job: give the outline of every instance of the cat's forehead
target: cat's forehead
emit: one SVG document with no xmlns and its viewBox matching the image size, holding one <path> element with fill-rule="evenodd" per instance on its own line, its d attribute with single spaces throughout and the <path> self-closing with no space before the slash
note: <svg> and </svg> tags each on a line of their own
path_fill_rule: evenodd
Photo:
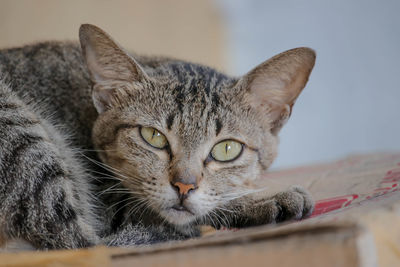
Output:
<svg viewBox="0 0 400 267">
<path fill-rule="evenodd" d="M 239 119 L 237 115 L 237 96 L 231 93 L 232 88 L 236 82 L 236 80 L 211 68 L 205 66 L 179 61 L 172 61 L 152 69 L 149 73 L 152 78 L 156 81 L 152 89 L 147 92 L 149 96 L 142 99 L 145 101 L 151 101 L 158 104 L 146 105 L 152 107 L 153 110 L 148 110 L 147 114 L 152 113 L 157 121 L 157 125 L 161 126 L 175 135 L 188 145 L 201 142 L 208 139 L 210 135 L 218 135 L 223 127 L 231 127 Z M 145 106 L 145 104 L 141 103 L 139 104 Z"/>
<path fill-rule="evenodd" d="M 227 92 L 234 82 L 234 80 L 223 74 L 211 68 L 195 64 L 182 62 L 171 62 L 164 67 L 170 80 L 165 88 L 171 95 L 173 102 L 171 106 L 171 110 L 166 119 L 166 126 L 172 130 L 188 142 L 205 138 L 209 135 L 220 131 L 223 124 L 223 117 L 227 116 L 228 110 L 230 106 Z"/>
<path fill-rule="evenodd" d="M 171 82 L 180 85 L 180 88 L 184 88 L 185 92 L 195 94 L 199 89 L 203 89 L 210 93 L 214 89 L 218 89 L 218 85 L 219 86 L 232 81 L 232 79 L 226 75 L 212 68 L 198 64 L 183 61 L 175 60 L 171 60 L 152 68 L 147 69 L 150 73 L 151 76 Z"/>
</svg>

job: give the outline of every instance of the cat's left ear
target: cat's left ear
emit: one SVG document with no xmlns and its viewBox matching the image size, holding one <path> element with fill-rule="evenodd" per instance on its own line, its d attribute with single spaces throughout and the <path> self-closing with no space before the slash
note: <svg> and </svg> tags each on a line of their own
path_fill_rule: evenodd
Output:
<svg viewBox="0 0 400 267">
<path fill-rule="evenodd" d="M 302 47 L 289 50 L 275 56 L 261 64 L 240 79 L 238 84 L 242 90 L 245 89 L 245 97 L 251 106 L 259 110 L 260 113 L 268 116 L 271 123 L 271 132 L 276 135 L 290 116 L 295 101 L 307 82 L 315 62 L 316 54 L 312 49 Z"/>
<path fill-rule="evenodd" d="M 100 114 L 112 106 L 113 99 L 115 92 L 126 84 L 136 82 L 142 82 L 147 80 L 147 76 L 139 64 L 105 32 L 96 26 L 88 24 L 82 24 L 79 30 L 79 36 L 83 55 L 85 60 L 92 80 L 94 84 L 92 96 L 94 104 Z"/>
</svg>

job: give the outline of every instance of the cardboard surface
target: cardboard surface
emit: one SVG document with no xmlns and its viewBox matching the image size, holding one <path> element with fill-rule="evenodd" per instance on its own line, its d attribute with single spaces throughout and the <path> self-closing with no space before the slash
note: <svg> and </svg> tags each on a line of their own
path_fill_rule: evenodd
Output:
<svg viewBox="0 0 400 267">
<path fill-rule="evenodd" d="M 398 183 L 400 179 L 400 154 L 375 154 L 351 157 L 334 163 L 304 167 L 270 173 L 259 181 L 259 186 L 274 187 L 278 190 L 293 184 L 300 184 L 308 188 L 314 195 L 317 201 L 316 208 L 311 218 L 298 222 L 294 222 L 277 225 L 268 225 L 241 230 L 211 231 L 200 239 L 169 243 L 146 247 L 125 249 L 121 248 L 106 248 L 102 247 L 86 250 L 34 253 L 0 254 L 0 266 L 26 266 L 27 262 L 32 266 L 187 266 L 326 266 L 358 266 L 362 267 L 377 266 L 400 266 L 400 193 Z"/>
<path fill-rule="evenodd" d="M 221 238 L 210 240 L 205 243 L 199 242 L 188 246 L 177 248 L 172 248 L 156 251 L 150 251 L 134 254 L 128 252 L 114 255 L 112 262 L 113 266 L 206 266 L 302 266 L 319 266 L 320 259 L 313 260 L 317 265 L 313 265 L 309 260 L 310 253 L 316 254 L 328 261 L 335 261 L 338 266 L 354 266 L 358 261 L 354 251 L 358 245 L 354 242 L 354 236 L 360 235 L 358 229 L 350 227 L 342 227 L 339 232 L 334 231 L 329 227 L 322 227 L 315 234 L 315 239 L 311 243 L 308 237 L 310 229 L 289 234 L 291 232 L 278 232 L 265 236 L 263 231 L 248 232 L 240 234 L 238 232 L 229 238 Z"/>
<path fill-rule="evenodd" d="M 111 260 L 109 248 L 102 247 L 98 247 L 93 249 L 86 249 L 63 251 L 37 252 L 9 253 L 4 253 L 0 254 L 0 266 L 21 267 L 27 266 L 36 267 L 70 266 L 100 267 L 111 266 Z"/>
<path fill-rule="evenodd" d="M 218 266 L 242 266 L 250 264 L 256 266 L 274 265 L 279 266 L 400 266 L 400 154 L 372 154 L 351 157 L 332 163 L 301 167 L 269 173 L 258 182 L 258 187 L 264 187 L 269 191 L 280 191 L 291 185 L 302 185 L 312 193 L 316 201 L 316 207 L 310 219 L 281 225 L 264 226 L 238 231 L 216 231 L 199 240 L 189 241 L 177 244 L 166 244 L 151 248 L 126 250 L 113 254 L 112 263 L 116 266 L 129 266 L 130 262 L 143 266 L 183 266 L 190 262 L 190 266 L 203 266 L 210 264 L 218 264 Z"/>
</svg>

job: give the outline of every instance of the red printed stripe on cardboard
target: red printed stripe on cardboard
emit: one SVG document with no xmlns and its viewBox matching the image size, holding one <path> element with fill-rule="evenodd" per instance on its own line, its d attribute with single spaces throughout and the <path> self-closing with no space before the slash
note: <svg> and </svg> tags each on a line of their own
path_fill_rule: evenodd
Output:
<svg viewBox="0 0 400 267">
<path fill-rule="evenodd" d="M 331 211 L 340 209 L 349 206 L 352 202 L 354 200 L 358 198 L 358 194 L 354 194 L 352 195 L 348 195 L 342 196 L 326 199 L 320 200 L 316 202 L 314 210 L 311 216 L 309 217 L 314 217 Z"/>
</svg>

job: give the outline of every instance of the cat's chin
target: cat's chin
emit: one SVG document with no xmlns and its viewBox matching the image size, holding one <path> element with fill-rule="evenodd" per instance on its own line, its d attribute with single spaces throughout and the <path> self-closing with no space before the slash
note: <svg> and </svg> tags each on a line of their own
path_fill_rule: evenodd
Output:
<svg viewBox="0 0 400 267">
<path fill-rule="evenodd" d="M 179 226 L 182 226 L 187 225 L 193 222 L 196 218 L 196 216 L 191 212 L 187 210 L 180 210 L 173 208 L 169 208 L 160 212 L 161 216 L 165 218 L 169 223 Z"/>
</svg>

